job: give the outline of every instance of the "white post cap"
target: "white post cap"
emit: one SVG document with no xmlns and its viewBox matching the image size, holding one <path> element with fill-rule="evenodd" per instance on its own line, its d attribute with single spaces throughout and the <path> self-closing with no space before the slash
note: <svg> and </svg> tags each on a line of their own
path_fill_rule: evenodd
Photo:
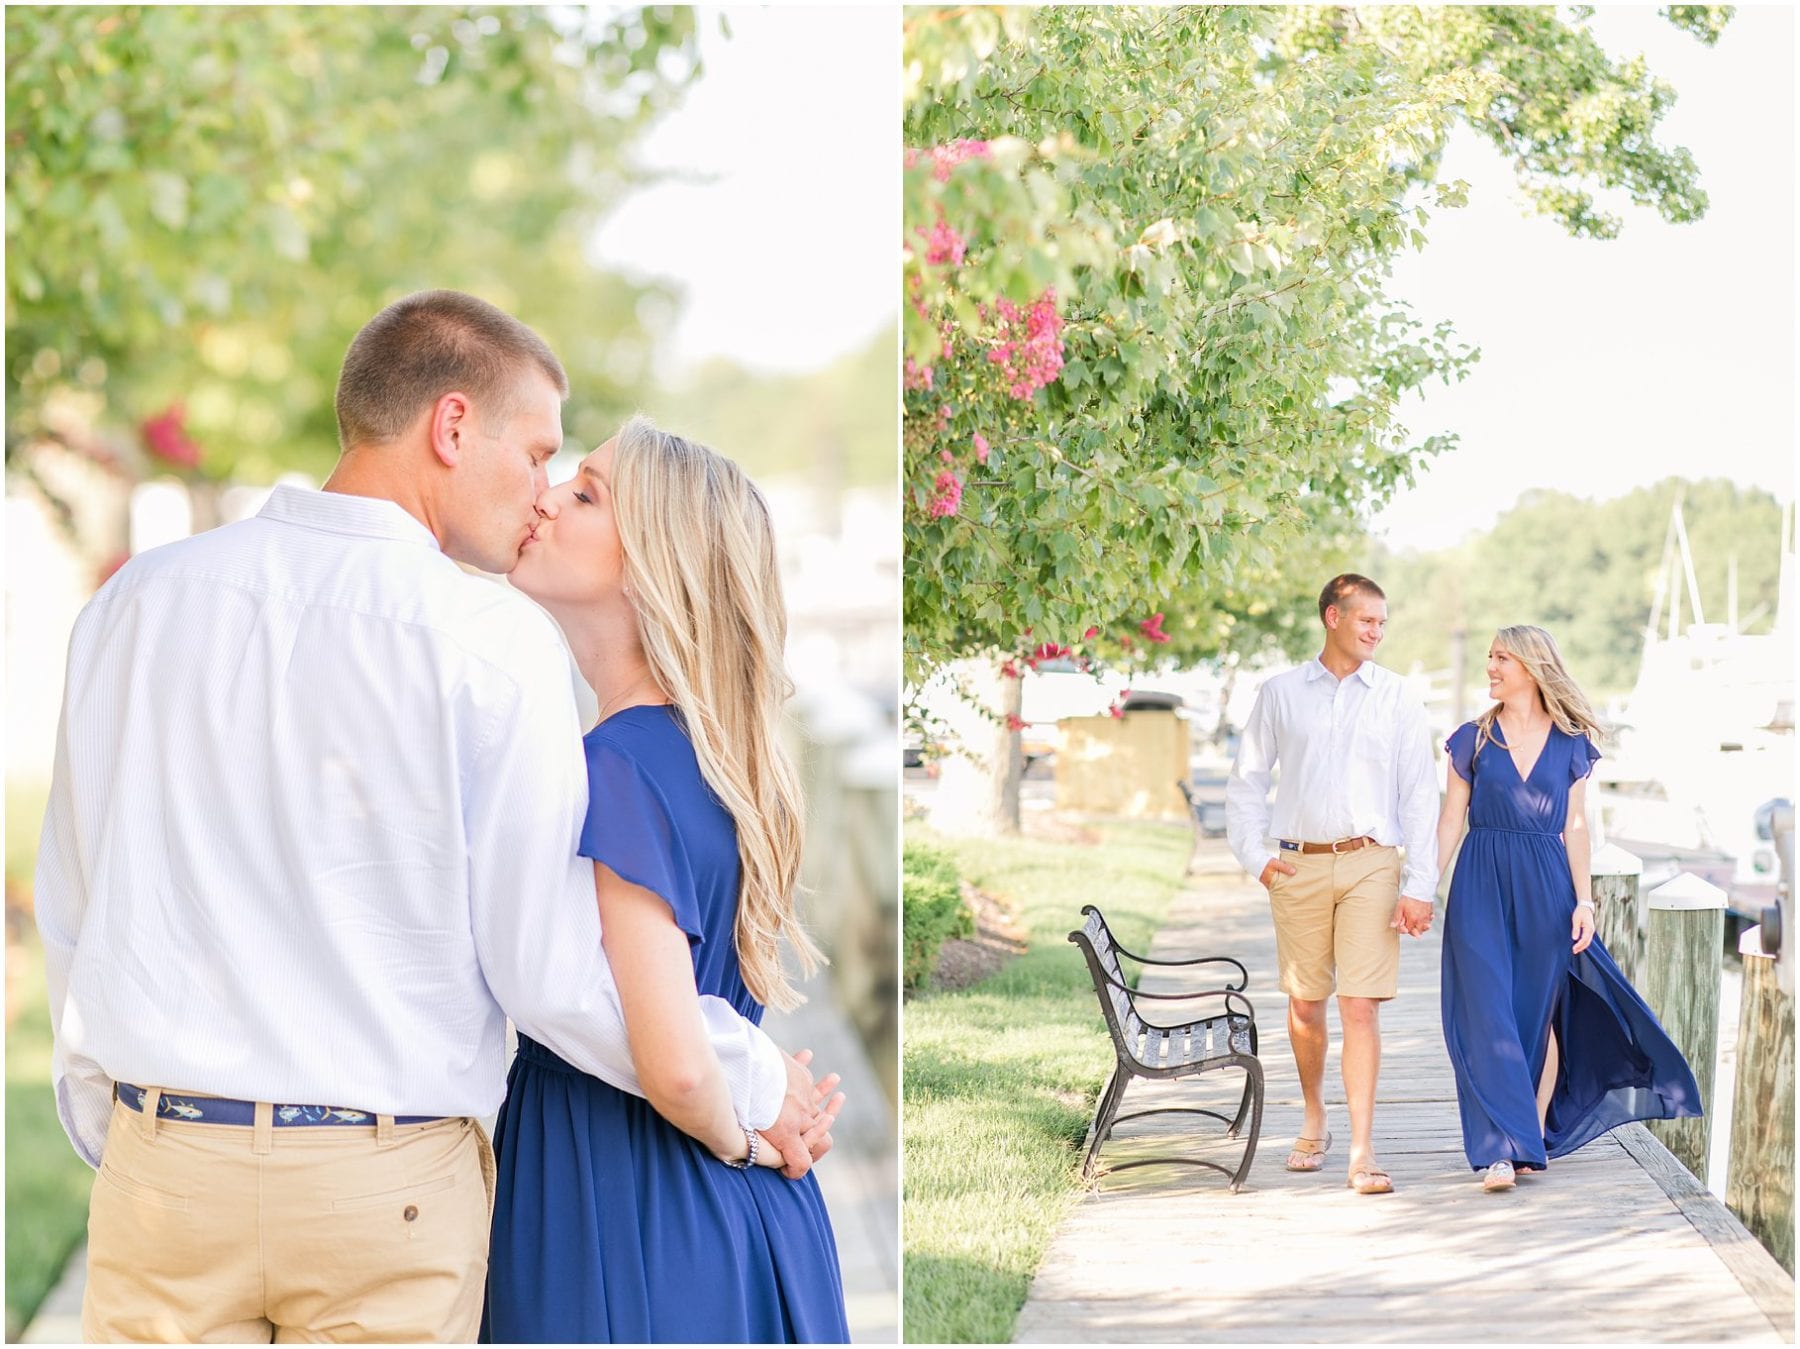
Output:
<svg viewBox="0 0 1800 1349">
<path fill-rule="evenodd" d="M 1739 954 L 1743 957 L 1756 957 L 1762 959 L 1771 960 L 1776 959 L 1764 951 L 1762 945 L 1762 924 L 1747 927 L 1740 937 Z"/>
<path fill-rule="evenodd" d="M 1683 871 L 1671 880 L 1651 891 L 1648 897 L 1648 907 L 1652 910 L 1723 910 L 1726 906 L 1726 892 L 1692 873 Z"/>
<path fill-rule="evenodd" d="M 1642 876 L 1643 863 L 1640 858 L 1615 844 L 1608 844 L 1594 851 L 1590 860 L 1590 876 Z"/>
</svg>

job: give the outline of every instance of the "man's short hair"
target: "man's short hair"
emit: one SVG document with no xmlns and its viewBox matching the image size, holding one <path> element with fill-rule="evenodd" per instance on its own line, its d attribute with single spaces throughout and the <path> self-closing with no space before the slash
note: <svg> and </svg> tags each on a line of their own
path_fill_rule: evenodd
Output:
<svg viewBox="0 0 1800 1349">
<path fill-rule="evenodd" d="M 1318 604 L 1321 623 L 1325 621 L 1326 612 L 1332 605 L 1344 610 L 1350 597 L 1361 594 L 1374 599 L 1385 599 L 1385 594 L 1377 584 L 1368 578 L 1354 573 L 1343 573 L 1331 579 L 1321 591 Z"/>
<path fill-rule="evenodd" d="M 512 415 L 512 395 L 523 372 L 534 368 L 542 372 L 565 399 L 569 391 L 567 375 L 557 358 L 536 332 L 498 308 L 471 295 L 446 289 L 411 294 L 387 306 L 364 326 L 349 346 L 337 385 L 335 405 L 341 449 L 393 441 L 427 408 L 446 393 L 461 390 L 481 405 L 485 426 Z"/>
</svg>

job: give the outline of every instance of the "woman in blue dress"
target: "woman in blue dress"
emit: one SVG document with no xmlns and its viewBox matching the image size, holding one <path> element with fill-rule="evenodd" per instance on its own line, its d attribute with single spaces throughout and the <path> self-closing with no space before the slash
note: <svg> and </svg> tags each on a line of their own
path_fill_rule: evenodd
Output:
<svg viewBox="0 0 1800 1349">
<path fill-rule="evenodd" d="M 1531 625 L 1502 628 L 1489 649 L 1487 668 L 1492 707 L 1451 734 L 1447 746 L 1451 767 L 1438 833 L 1439 858 L 1449 858 L 1467 817 L 1470 829 L 1455 864 L 1445 920 L 1441 994 L 1443 1030 L 1457 1085 L 1465 1152 L 1486 1190 L 1512 1189 L 1515 1175 L 1535 1171 L 1626 1121 L 1699 1115 L 1699 1090 L 1685 1060 L 1596 938 L 1585 814 L 1585 780 L 1597 758 L 1598 722 L 1588 701 L 1568 674 L 1550 633 Z"/>
<path fill-rule="evenodd" d="M 702 1031 L 701 994 L 720 996 L 746 1017 L 799 1002 L 778 961 L 785 941 L 809 970 L 818 955 L 794 920 L 803 808 L 797 775 L 778 733 L 789 686 L 782 666 L 786 621 L 769 512 L 760 493 L 731 461 L 635 418 L 539 502 L 541 522 L 511 579 L 555 616 L 599 702 L 599 722 L 585 737 L 591 796 L 580 852 L 593 859 L 603 934 L 646 1101 L 579 1072 L 523 1036 L 494 1138 L 498 1172 L 483 1339 L 499 1342 L 846 1342 L 848 1337 L 834 1235 L 814 1176 L 786 1180 L 768 1142 L 739 1128 L 723 1073 Z"/>
</svg>

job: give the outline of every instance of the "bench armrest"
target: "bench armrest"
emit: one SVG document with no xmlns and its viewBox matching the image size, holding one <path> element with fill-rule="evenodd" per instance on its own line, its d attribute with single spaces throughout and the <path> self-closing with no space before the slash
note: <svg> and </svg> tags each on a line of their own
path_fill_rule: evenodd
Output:
<svg viewBox="0 0 1800 1349">
<path fill-rule="evenodd" d="M 1231 965 L 1239 971 L 1240 981 L 1235 987 L 1239 991 L 1247 987 L 1248 977 L 1246 968 L 1236 959 L 1224 956 L 1203 957 L 1175 960 L 1153 958 L 1134 953 L 1118 945 L 1115 940 L 1113 948 L 1116 953 L 1127 957 L 1142 964 L 1178 968 L 1218 963 Z"/>
</svg>

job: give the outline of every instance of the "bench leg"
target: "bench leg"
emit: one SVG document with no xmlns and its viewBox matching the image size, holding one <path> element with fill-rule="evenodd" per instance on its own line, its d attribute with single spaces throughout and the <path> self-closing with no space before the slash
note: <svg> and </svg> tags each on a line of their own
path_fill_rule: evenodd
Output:
<svg viewBox="0 0 1800 1349">
<path fill-rule="evenodd" d="M 1122 1063 L 1116 1065 L 1113 1073 L 1101 1095 L 1090 1131 L 1089 1143 L 1081 1172 L 1084 1180 L 1091 1176 L 1100 1148 L 1110 1131 L 1130 1075 Z"/>
<path fill-rule="evenodd" d="M 1246 1094 L 1252 1105 L 1251 1125 L 1244 1154 L 1237 1172 L 1230 1184 L 1231 1193 L 1239 1193 L 1251 1169 L 1260 1135 L 1264 1098 L 1264 1079 L 1260 1062 L 1256 1058 L 1240 1056 L 1239 1061 L 1247 1073 Z"/>
<path fill-rule="evenodd" d="M 1235 1117 L 1225 1133 L 1228 1138 L 1238 1138 L 1252 1101 L 1253 1080 L 1247 1072 L 1244 1091 Z"/>
</svg>

